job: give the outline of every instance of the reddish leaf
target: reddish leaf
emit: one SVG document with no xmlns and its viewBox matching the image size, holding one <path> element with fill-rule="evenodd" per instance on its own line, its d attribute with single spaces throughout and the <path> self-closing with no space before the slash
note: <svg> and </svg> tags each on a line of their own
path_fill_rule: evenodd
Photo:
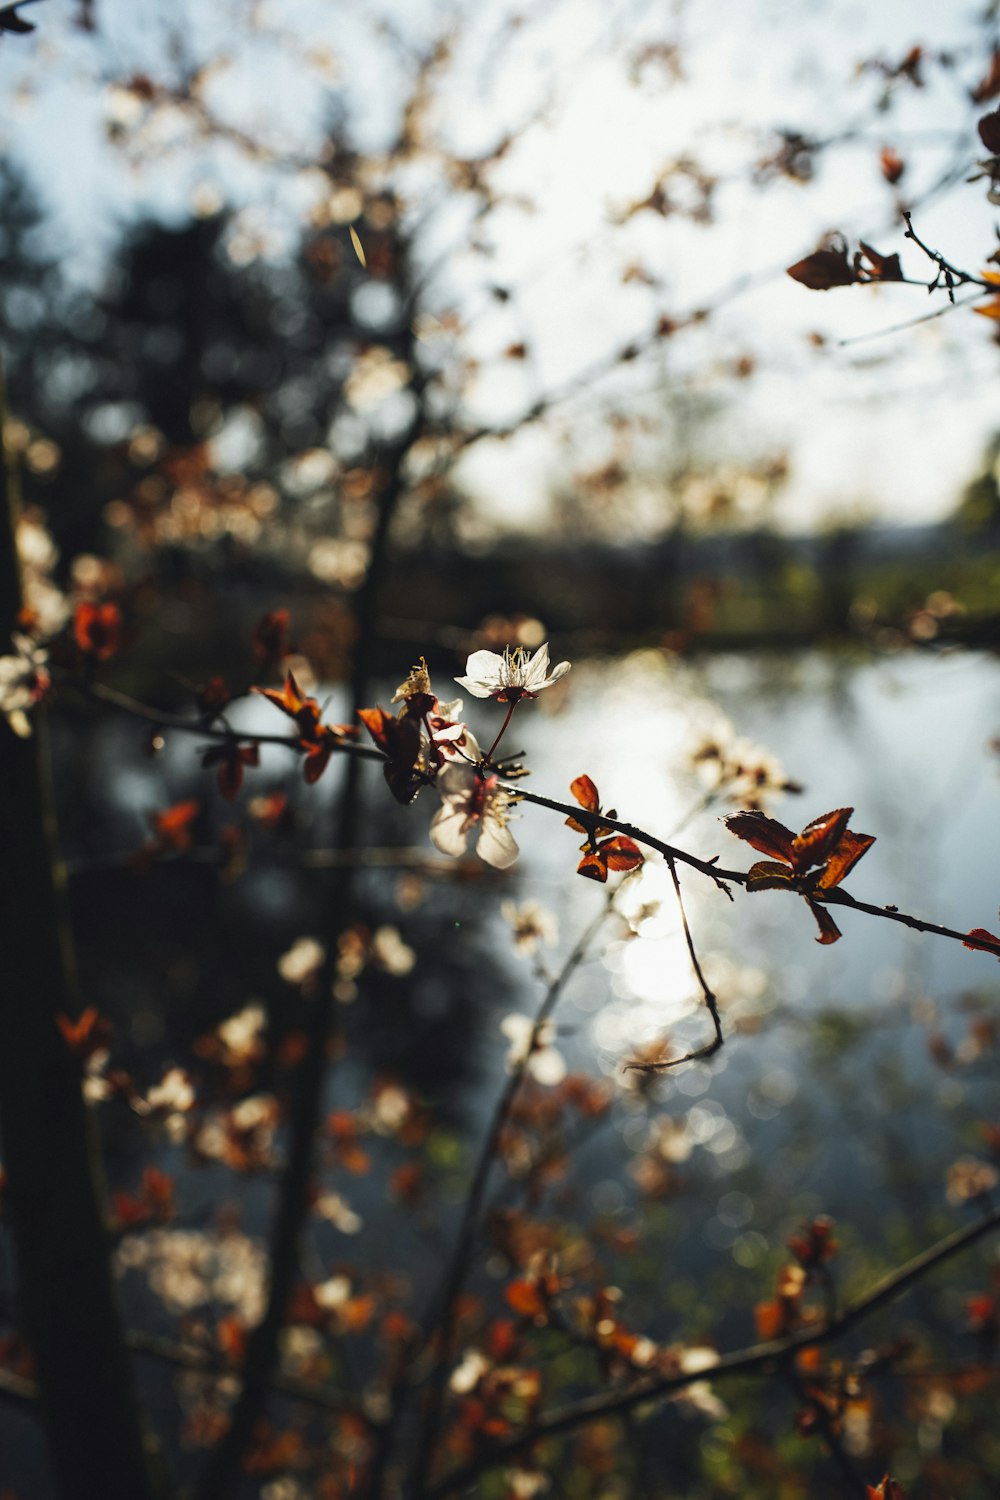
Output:
<svg viewBox="0 0 1000 1500">
<path fill-rule="evenodd" d="M 303 694 L 292 671 L 287 671 L 285 686 L 280 690 L 253 687 L 251 691 L 260 694 L 295 721 L 303 738 L 311 740 L 315 738 L 320 723 L 321 711 L 315 699 Z"/>
<path fill-rule="evenodd" d="M 149 815 L 160 849 L 183 851 L 191 847 L 193 840 L 192 825 L 200 812 L 201 804 L 198 800 L 191 799 L 174 804 L 165 810 Z"/>
<path fill-rule="evenodd" d="M 731 833 L 762 853 L 789 865 L 793 865 L 793 848 L 795 837 L 791 831 L 759 810 L 737 812 L 724 816 L 722 820 Z"/>
<path fill-rule="evenodd" d="M 505 1291 L 506 1300 L 513 1310 L 523 1317 L 539 1320 L 544 1320 L 547 1316 L 547 1307 L 537 1282 L 524 1278 L 510 1283 Z"/>
<path fill-rule="evenodd" d="M 816 921 L 820 931 L 820 936 L 815 940 L 822 945 L 829 945 L 839 940 L 842 935 L 828 909 L 824 906 L 806 897 L 809 907 Z"/>
<path fill-rule="evenodd" d="M 510 1319 L 497 1318 L 488 1326 L 486 1341 L 487 1349 L 492 1359 L 499 1362 L 509 1360 L 518 1345 L 519 1337 L 516 1326 Z"/>
<path fill-rule="evenodd" d="M 607 882 L 608 870 L 607 864 L 598 852 L 590 852 L 584 856 L 577 867 L 577 873 L 586 877 L 603 883 Z"/>
<path fill-rule="evenodd" d="M 77 646 L 82 653 L 98 661 L 108 660 L 116 654 L 120 647 L 122 630 L 122 615 L 117 605 L 111 602 L 100 605 L 84 602 L 77 606 L 74 616 L 74 636 Z"/>
<path fill-rule="evenodd" d="M 228 1361 L 234 1365 L 239 1365 L 245 1356 L 247 1340 L 247 1329 L 233 1316 L 219 1318 L 216 1328 L 217 1338 L 221 1349 Z"/>
<path fill-rule="evenodd" d="M 587 812 L 596 813 L 600 811 L 599 795 L 596 786 L 590 777 L 584 774 L 574 779 L 570 786 L 570 790 L 574 797 Z"/>
<path fill-rule="evenodd" d="M 853 808 L 842 808 L 822 815 L 811 821 L 793 841 L 792 862 L 797 872 L 801 873 L 816 865 L 825 863 L 840 840 L 853 812 Z"/>
<path fill-rule="evenodd" d="M 767 1342 L 780 1337 L 787 1331 L 789 1320 L 789 1309 L 780 1299 L 757 1303 L 754 1309 L 754 1318 L 758 1337 Z"/>
<path fill-rule="evenodd" d="M 393 718 L 380 707 L 358 709 L 358 716 L 362 721 L 379 748 L 386 749 L 388 744 L 388 724 L 394 722 Z"/>
<path fill-rule="evenodd" d="M 358 715 L 379 747 L 386 755 L 387 761 L 383 769 L 385 779 L 395 799 L 404 804 L 411 803 L 425 780 L 416 771 L 421 745 L 419 723 L 405 711 L 399 718 L 393 718 L 380 707 L 358 710 Z"/>
<path fill-rule="evenodd" d="M 620 871 L 634 869 L 643 862 L 644 858 L 639 848 L 631 838 L 623 835 L 616 835 L 602 842 L 599 847 L 599 854 L 610 870 Z"/>
<path fill-rule="evenodd" d="M 878 1486 L 866 1486 L 867 1492 L 867 1500 L 906 1500 L 906 1495 L 901 1485 L 886 1473 Z"/>
<path fill-rule="evenodd" d="M 111 1032 L 110 1023 L 100 1015 L 96 1007 L 89 1006 L 75 1019 L 61 1013 L 57 1014 L 55 1019 L 60 1032 L 70 1051 L 80 1058 L 88 1058 L 96 1051 L 104 1049 L 109 1043 Z"/>
<path fill-rule="evenodd" d="M 970 930 L 963 944 L 967 949 L 987 951 L 1000 958 L 1000 938 L 985 929 L 978 928 Z"/>
<path fill-rule="evenodd" d="M 330 735 L 317 742 L 308 752 L 303 762 L 303 776 L 306 783 L 311 785 L 316 783 L 326 768 L 336 742 L 336 736 Z"/>
<path fill-rule="evenodd" d="M 818 882 L 818 889 L 830 889 L 840 884 L 853 867 L 875 842 L 875 836 L 856 833 L 848 829 L 842 835 L 827 860 Z"/>
<path fill-rule="evenodd" d="M 243 784 L 245 767 L 259 765 L 259 748 L 255 745 L 240 746 L 234 741 L 227 741 L 220 745 L 209 748 L 202 757 L 202 767 L 207 768 L 218 764 L 217 779 L 220 791 L 227 801 L 234 802 Z"/>
</svg>

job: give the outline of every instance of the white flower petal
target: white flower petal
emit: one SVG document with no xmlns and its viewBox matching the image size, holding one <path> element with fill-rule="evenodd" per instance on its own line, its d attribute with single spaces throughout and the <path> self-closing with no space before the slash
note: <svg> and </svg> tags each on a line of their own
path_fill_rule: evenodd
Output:
<svg viewBox="0 0 1000 1500">
<path fill-rule="evenodd" d="M 554 1047 L 545 1047 L 533 1055 L 528 1062 L 528 1070 L 536 1081 L 545 1086 L 554 1086 L 563 1081 L 567 1073 L 567 1066 L 561 1054 Z"/>
<path fill-rule="evenodd" d="M 446 801 L 433 818 L 430 828 L 430 837 L 433 844 L 443 853 L 452 857 L 458 857 L 465 852 L 468 833 L 468 820 L 463 807 L 453 801 Z"/>
<path fill-rule="evenodd" d="M 527 660 L 524 666 L 522 677 L 523 685 L 530 690 L 541 687 L 548 672 L 549 664 L 548 643 L 544 642 L 537 650 L 531 658 Z"/>
<path fill-rule="evenodd" d="M 510 1013 L 500 1021 L 500 1031 L 511 1043 L 507 1058 L 508 1064 L 515 1066 L 525 1059 L 534 1027 L 531 1017 L 520 1013 Z"/>
<path fill-rule="evenodd" d="M 444 802 L 464 801 L 468 799 L 474 786 L 476 772 L 472 765 L 460 761 L 449 763 L 443 767 L 436 779 L 436 787 Z"/>
<path fill-rule="evenodd" d="M 505 663 L 504 657 L 487 650 L 481 650 L 471 654 L 467 660 L 465 676 L 453 679 L 477 698 L 489 698 L 498 687 L 502 686 Z"/>
<path fill-rule="evenodd" d="M 506 869 L 516 861 L 519 851 L 518 846 L 508 827 L 488 811 L 484 816 L 477 846 L 477 853 L 485 862 L 495 868 Z"/>
</svg>

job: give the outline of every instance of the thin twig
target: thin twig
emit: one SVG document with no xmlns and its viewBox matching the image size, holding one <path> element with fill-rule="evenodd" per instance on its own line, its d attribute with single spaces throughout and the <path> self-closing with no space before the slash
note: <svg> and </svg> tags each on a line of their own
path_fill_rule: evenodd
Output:
<svg viewBox="0 0 1000 1500">
<path fill-rule="evenodd" d="M 626 1071 L 663 1072 L 687 1062 L 706 1059 L 721 1049 L 724 1044 L 724 1038 L 718 1006 L 717 998 L 706 980 L 695 946 L 685 907 L 675 859 L 668 856 L 666 862 L 673 882 L 690 959 L 713 1024 L 713 1037 L 709 1042 L 678 1057 L 655 1062 L 632 1062 L 624 1065 Z"/>
<path fill-rule="evenodd" d="M 208 739 L 260 745 L 279 745 L 300 753 L 303 747 L 301 739 L 293 736 L 239 729 L 215 722 L 220 716 L 192 718 L 186 715 L 156 708 L 104 683 L 82 681 L 79 677 L 67 675 L 63 680 L 87 697 L 107 703 L 158 728 L 194 734 Z M 377 747 L 346 740 L 337 742 L 331 747 L 333 751 L 373 760 L 385 759 Z"/>
<path fill-rule="evenodd" d="M 449 1264 L 423 1325 L 432 1332 L 437 1345 L 420 1445 L 414 1465 L 410 1493 L 420 1496 L 432 1460 L 442 1414 L 445 1382 L 455 1326 L 457 1304 L 466 1277 L 489 1179 L 498 1156 L 499 1143 L 515 1099 L 527 1075 L 530 1060 L 541 1035 L 573 973 L 584 960 L 596 935 L 612 910 L 619 888 L 609 894 L 598 915 L 589 923 L 548 988 L 538 1009 L 523 1057 L 514 1064 L 496 1104 L 479 1153 Z"/>
<path fill-rule="evenodd" d="M 981 290 L 965 298 L 954 300 L 928 313 L 876 330 L 836 341 L 837 347 L 844 348 L 902 332 L 940 318 L 960 308 L 972 305 L 987 294 Z"/>
</svg>

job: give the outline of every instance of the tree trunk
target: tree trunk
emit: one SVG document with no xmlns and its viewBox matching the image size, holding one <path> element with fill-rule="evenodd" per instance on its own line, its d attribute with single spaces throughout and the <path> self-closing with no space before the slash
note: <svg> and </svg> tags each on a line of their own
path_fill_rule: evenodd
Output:
<svg viewBox="0 0 1000 1500">
<path fill-rule="evenodd" d="M 0 901 L 5 939 L 0 997 L 0 1138 L 7 1177 L 7 1208 L 16 1254 L 21 1326 L 33 1353 L 57 1490 L 67 1500 L 149 1500 L 155 1491 L 113 1284 L 94 1126 L 82 1099 L 80 1064 L 62 1037 L 55 1017 L 78 1014 L 71 940 L 66 918 L 63 884 L 56 858 L 43 711 L 35 711 L 32 737 L 20 739 L 0 715 Z M 2 446 L 3 399 L 0 387 L 0 653 L 6 653 L 21 598 L 15 543 L 16 481 Z"/>
</svg>

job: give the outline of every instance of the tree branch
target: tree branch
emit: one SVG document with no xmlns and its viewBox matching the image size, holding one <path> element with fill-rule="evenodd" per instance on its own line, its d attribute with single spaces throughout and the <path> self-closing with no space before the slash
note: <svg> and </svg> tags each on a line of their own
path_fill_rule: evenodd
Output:
<svg viewBox="0 0 1000 1500">
<path fill-rule="evenodd" d="M 625 1389 L 599 1393 L 541 1415 L 527 1430 L 496 1443 L 479 1456 L 459 1466 L 425 1489 L 422 1500 L 438 1500 L 473 1483 L 480 1474 L 505 1462 L 536 1443 L 576 1429 L 592 1421 L 623 1413 L 649 1401 L 665 1398 L 700 1380 L 716 1381 L 737 1376 L 780 1373 L 789 1356 L 804 1348 L 834 1342 L 951 1258 L 970 1247 L 1000 1225 L 1000 1208 L 995 1208 L 967 1227 L 952 1233 L 876 1283 L 867 1294 L 848 1306 L 838 1318 L 775 1340 L 719 1357 L 714 1365 L 694 1371 L 645 1376 Z"/>
</svg>

